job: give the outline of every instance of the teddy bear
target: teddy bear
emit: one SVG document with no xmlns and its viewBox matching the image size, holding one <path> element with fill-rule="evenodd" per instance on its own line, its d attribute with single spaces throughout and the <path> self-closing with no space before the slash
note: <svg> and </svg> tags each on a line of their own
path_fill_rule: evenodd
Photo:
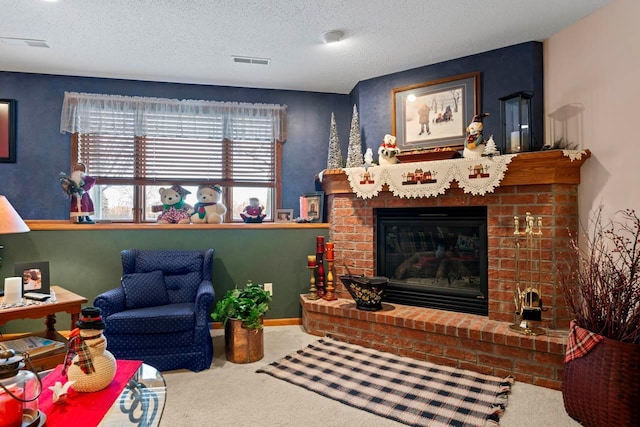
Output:
<svg viewBox="0 0 640 427">
<path fill-rule="evenodd" d="M 395 156 L 401 152 L 397 147 L 396 142 L 396 137 L 392 135 L 388 134 L 384 137 L 383 141 L 378 150 L 379 160 L 378 158 L 379 165 L 392 165 L 398 163 L 398 159 Z"/>
<path fill-rule="evenodd" d="M 159 193 L 161 197 L 162 205 L 153 206 L 153 212 L 161 211 L 161 212 L 157 219 L 158 223 L 166 224 L 169 223 L 186 224 L 190 223 L 190 210 L 193 208 L 188 204 L 184 202 L 184 198 L 191 192 L 178 185 L 174 185 L 168 188 L 160 188 Z"/>
<path fill-rule="evenodd" d="M 208 184 L 204 185 L 199 185 L 197 192 L 197 202 L 191 212 L 191 222 L 196 223 L 204 223 L 217 224 L 223 222 L 225 213 L 227 212 L 226 206 L 221 202 L 222 196 L 222 189 L 220 185 L 213 185 Z"/>
<path fill-rule="evenodd" d="M 245 223 L 261 223 L 266 216 L 267 215 L 262 213 L 264 207 L 260 206 L 259 199 L 252 196 L 249 200 L 249 205 L 245 207 L 240 215 Z"/>
</svg>

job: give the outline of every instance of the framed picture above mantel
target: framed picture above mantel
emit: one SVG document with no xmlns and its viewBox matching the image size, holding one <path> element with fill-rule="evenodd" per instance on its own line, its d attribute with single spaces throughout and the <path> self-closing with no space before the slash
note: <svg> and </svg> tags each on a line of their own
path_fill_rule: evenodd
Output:
<svg viewBox="0 0 640 427">
<path fill-rule="evenodd" d="M 474 72 L 392 89 L 392 133 L 397 137 L 396 144 L 401 151 L 424 150 L 448 147 L 454 149 L 459 149 L 463 148 L 468 123 L 480 108 L 480 72 Z"/>
</svg>

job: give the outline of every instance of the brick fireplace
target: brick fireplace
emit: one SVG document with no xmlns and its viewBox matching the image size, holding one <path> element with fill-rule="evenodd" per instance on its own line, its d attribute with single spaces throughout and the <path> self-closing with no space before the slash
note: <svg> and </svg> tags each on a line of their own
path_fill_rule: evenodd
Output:
<svg viewBox="0 0 640 427">
<path fill-rule="evenodd" d="M 376 209 L 400 207 L 434 207 L 487 206 L 488 284 L 488 316 L 484 316 L 385 303 L 382 312 L 366 312 L 355 309 L 355 304 L 340 283 L 336 284 L 339 301 L 310 301 L 301 295 L 304 327 L 311 333 L 319 335 L 329 334 L 339 339 L 422 360 L 498 375 L 515 374 L 517 380 L 557 389 L 561 387 L 564 342 L 569 321 L 569 315 L 557 287 L 558 275 L 555 265 L 567 256 L 569 235 L 578 229 L 577 187 L 580 180 L 580 167 L 589 155 L 573 161 L 558 151 L 523 153 L 512 160 L 501 184 L 494 192 L 481 196 L 466 194 L 454 184 L 442 195 L 429 198 L 397 198 L 388 190 L 371 199 L 359 199 L 352 191 L 342 170 L 324 171 L 322 183 L 327 199 L 331 241 L 335 242 L 336 276 L 347 273 L 342 265 L 347 264 L 353 274 L 375 275 Z M 514 225 L 514 215 L 524 218 L 527 211 L 543 220 L 539 268 L 541 297 L 546 310 L 539 325 L 547 330 L 547 334 L 534 337 L 519 335 L 507 329 L 514 321 L 514 283 L 516 275 Z M 528 274 L 528 263 L 520 259 L 520 277 Z M 539 263 L 533 263 L 536 272 Z"/>
</svg>

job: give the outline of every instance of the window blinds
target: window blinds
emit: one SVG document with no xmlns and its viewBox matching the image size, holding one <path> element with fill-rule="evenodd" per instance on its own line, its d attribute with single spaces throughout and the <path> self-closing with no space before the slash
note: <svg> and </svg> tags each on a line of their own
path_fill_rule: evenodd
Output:
<svg viewBox="0 0 640 427">
<path fill-rule="evenodd" d="M 153 183 L 175 181 L 186 183 L 192 182 L 213 181 L 224 186 L 275 186 L 276 174 L 276 156 L 275 141 L 284 135 L 283 126 L 285 120 L 284 107 L 275 106 L 267 112 L 261 103 L 253 110 L 247 105 L 217 103 L 212 109 L 209 101 L 202 101 L 208 108 L 194 108 L 193 101 L 183 108 L 147 108 L 139 102 L 132 102 L 131 98 L 117 97 L 121 102 L 85 102 L 66 93 L 61 130 L 78 134 L 78 160 L 86 164 L 90 173 L 105 182 L 118 182 Z"/>
</svg>

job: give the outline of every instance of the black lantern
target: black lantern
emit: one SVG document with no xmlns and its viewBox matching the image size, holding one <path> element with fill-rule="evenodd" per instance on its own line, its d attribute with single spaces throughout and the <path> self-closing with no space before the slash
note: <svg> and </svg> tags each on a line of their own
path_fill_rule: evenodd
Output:
<svg viewBox="0 0 640 427">
<path fill-rule="evenodd" d="M 532 132 L 531 101 L 533 94 L 532 92 L 518 92 L 513 94 L 500 98 L 501 123 L 502 131 L 502 149 L 503 153 L 515 153 L 529 151 L 533 150 Z"/>
</svg>

